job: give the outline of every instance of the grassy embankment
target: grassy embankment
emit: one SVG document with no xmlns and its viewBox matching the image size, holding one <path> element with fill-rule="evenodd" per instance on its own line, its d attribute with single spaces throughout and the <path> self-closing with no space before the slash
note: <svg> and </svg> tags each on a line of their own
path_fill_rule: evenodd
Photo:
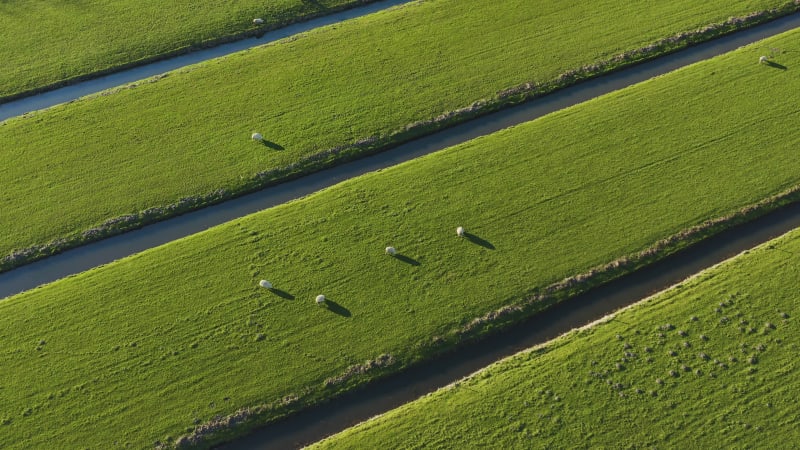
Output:
<svg viewBox="0 0 800 450">
<path fill-rule="evenodd" d="M 798 402 L 800 379 L 797 362 L 800 339 L 796 321 L 800 311 L 796 286 L 800 275 L 800 233 L 795 232 L 733 259 L 646 301 L 614 315 L 610 320 L 573 332 L 502 361 L 433 394 L 368 421 L 319 443 L 313 449 L 356 448 L 549 448 L 626 448 L 788 448 L 800 441 Z"/>
<path fill-rule="evenodd" d="M 659 38 L 784 1 L 772 0 L 731 4 L 725 0 L 665 2 L 637 6 L 629 1 L 609 0 L 592 4 L 592 13 L 587 15 L 585 3 L 544 3 L 532 9 L 528 0 L 442 0 L 411 5 L 312 32 L 299 37 L 176 72 L 151 82 L 0 123 L 0 256 L 0 270 L 18 266 L 39 257 L 217 201 L 418 135 L 452 121 L 573 82 L 578 78 L 603 71 L 752 22 L 764 15 L 667 39 L 651 47 Z M 253 130 L 262 132 L 271 145 L 262 146 L 248 139 Z M 625 52 L 645 46 L 644 52 Z"/>
<path fill-rule="evenodd" d="M 126 441 L 138 446 L 176 436 L 217 415 L 231 415 L 230 423 L 247 422 L 235 433 L 358 384 L 385 370 L 396 370 L 483 330 L 545 307 L 558 296 L 531 302 L 551 284 L 655 245 L 655 241 L 752 204 L 797 184 L 800 162 L 793 152 L 800 141 L 795 125 L 799 111 L 793 97 L 800 83 L 791 73 L 800 60 L 796 31 L 499 133 L 342 184 L 297 201 L 271 209 L 0 302 L 0 388 L 0 447 L 89 446 Z M 783 48 L 783 70 L 756 63 L 763 46 Z M 578 288 L 633 267 L 610 265 L 579 283 Z M 198 428 L 203 436 L 229 422 L 228 418 Z M 333 299 L 328 309 L 312 304 L 317 293 Z M 262 277 L 273 282 L 278 290 L 271 293 L 256 286 Z M 385 245 L 395 245 L 402 256 L 394 259 L 383 254 Z M 460 240 L 453 231 L 460 224 L 475 236 Z M 495 309 L 517 312 L 493 321 Z"/>
<path fill-rule="evenodd" d="M 144 0 L 91 0 L 79 2 L 46 2 L 39 0 L 16 0 L 12 2 L 0 2 L 0 56 L 0 102 L 130 66 L 203 47 L 260 34 L 267 30 L 360 4 L 370 0 L 241 0 L 233 2 L 205 2 L 200 5 L 189 0 L 172 1 Z M 254 18 L 262 18 L 265 24 L 253 25 Z"/>
</svg>

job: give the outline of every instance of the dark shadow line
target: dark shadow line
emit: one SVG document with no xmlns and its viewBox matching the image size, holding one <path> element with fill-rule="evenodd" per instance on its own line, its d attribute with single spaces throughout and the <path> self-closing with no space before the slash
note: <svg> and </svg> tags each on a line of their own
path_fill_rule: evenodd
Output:
<svg viewBox="0 0 800 450">
<path fill-rule="evenodd" d="M 295 296 L 291 294 L 280 289 L 274 288 L 274 287 L 268 290 L 276 295 L 285 299 L 291 300 L 295 300 Z"/>
<path fill-rule="evenodd" d="M 351 311 L 339 304 L 329 298 L 326 298 L 325 305 L 327 309 L 336 314 L 345 317 L 352 317 Z"/>
<path fill-rule="evenodd" d="M 327 7 L 316 0 L 301 0 L 304 4 L 309 4 L 317 10 L 320 11 L 327 11 L 331 9 Z"/>
<path fill-rule="evenodd" d="M 785 70 L 789 69 L 785 66 L 781 64 L 771 61 L 766 61 L 766 65 L 770 66 L 768 67 L 776 68 L 781 70 Z"/>
<path fill-rule="evenodd" d="M 396 254 L 392 256 L 398 260 L 413 266 L 419 266 L 420 262 L 416 260 L 405 255 L 400 254 Z"/>
<path fill-rule="evenodd" d="M 495 246 L 488 241 L 473 234 L 466 231 L 463 236 L 468 240 L 473 243 L 488 249 L 491 250 L 496 250 Z"/>
<path fill-rule="evenodd" d="M 460 345 L 443 354 L 417 363 L 403 370 L 345 393 L 326 403 L 316 405 L 275 422 L 255 429 L 252 433 L 217 447 L 227 450 L 293 449 L 302 447 L 379 414 L 383 413 L 456 381 L 502 358 L 547 341 L 576 327 L 584 325 L 678 283 L 695 274 L 752 247 L 800 226 L 800 203 L 794 203 L 748 222 L 730 228 L 632 273 L 610 281 L 555 305 L 499 332 L 491 333 L 479 340 Z M 615 317 L 614 321 L 628 323 Z"/>
<path fill-rule="evenodd" d="M 261 140 L 262 144 L 267 147 L 274 150 L 283 150 L 286 148 L 277 143 L 264 139 Z"/>
</svg>

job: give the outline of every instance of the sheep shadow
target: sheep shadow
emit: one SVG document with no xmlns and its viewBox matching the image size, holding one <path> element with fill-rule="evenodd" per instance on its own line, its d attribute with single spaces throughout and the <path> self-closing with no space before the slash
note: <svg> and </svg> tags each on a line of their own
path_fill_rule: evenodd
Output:
<svg viewBox="0 0 800 450">
<path fill-rule="evenodd" d="M 283 150 L 286 148 L 279 144 L 265 139 L 262 139 L 261 143 L 266 147 L 275 150 Z"/>
<path fill-rule="evenodd" d="M 285 299 L 290 300 L 294 300 L 295 296 L 291 294 L 280 289 L 274 288 L 274 287 L 270 289 L 269 290 L 269 291 L 278 296 Z"/>
<path fill-rule="evenodd" d="M 488 241 L 475 235 L 471 233 L 465 232 L 463 236 L 468 240 L 473 243 L 483 247 L 490 250 L 496 250 L 495 246 Z"/>
<path fill-rule="evenodd" d="M 781 64 L 771 61 L 766 61 L 765 64 L 770 67 L 775 68 L 782 70 L 786 70 L 789 69 L 785 66 Z"/>
<path fill-rule="evenodd" d="M 343 317 L 352 317 L 350 310 L 330 299 L 326 297 L 325 303 L 325 307 L 330 311 L 334 313 Z"/>
<path fill-rule="evenodd" d="M 420 262 L 416 260 L 405 255 L 401 254 L 397 254 L 393 255 L 394 258 L 400 261 L 413 266 L 419 266 Z"/>
</svg>

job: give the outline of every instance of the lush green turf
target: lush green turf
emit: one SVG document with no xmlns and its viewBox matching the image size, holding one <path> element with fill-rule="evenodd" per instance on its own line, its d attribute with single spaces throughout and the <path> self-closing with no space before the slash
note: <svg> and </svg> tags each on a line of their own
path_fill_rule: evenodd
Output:
<svg viewBox="0 0 800 450">
<path fill-rule="evenodd" d="M 1 428 L 0 447 L 89 446 L 118 441 L 142 445 L 184 432 L 194 422 L 300 392 L 307 400 L 330 394 L 323 381 L 346 371 L 348 367 L 387 352 L 395 357 L 394 369 L 420 356 L 420 347 L 490 311 L 515 302 L 535 289 L 646 247 L 658 239 L 752 203 L 798 182 L 800 162 L 792 150 L 798 146 L 795 66 L 800 60 L 798 33 L 794 32 L 455 148 L 355 179 L 308 197 L 17 296 L 0 303 L 0 416 L 9 422 Z M 786 51 L 777 61 L 791 68 L 785 71 L 756 63 L 762 46 L 779 47 Z M 330 309 L 315 306 L 312 298 L 322 292 L 334 301 Z M 256 286 L 264 277 L 282 291 L 273 294 Z M 478 238 L 459 239 L 453 230 L 461 224 Z M 404 258 L 384 256 L 384 246 L 395 245 Z"/>
<path fill-rule="evenodd" d="M 790 448 L 800 441 L 798 409 L 800 382 L 797 360 L 800 338 L 796 323 L 800 310 L 796 286 L 800 275 L 800 233 L 795 232 L 707 271 L 684 284 L 618 314 L 611 320 L 564 336 L 500 362 L 446 388 L 330 438 L 311 448 L 739 448 Z"/>
<path fill-rule="evenodd" d="M 327 28 L 288 41 L 218 60 L 108 95 L 103 95 L 0 124 L 0 230 L 0 256 L 67 236 L 76 237 L 104 220 L 176 203 L 179 199 L 226 189 L 233 192 L 254 184 L 255 173 L 288 166 L 307 156 L 369 136 L 390 133 L 412 122 L 437 116 L 524 82 L 552 80 L 567 70 L 615 55 L 680 31 L 782 2 L 777 0 L 739 2 L 733 7 L 727 0 L 658 2 L 607 0 L 593 3 L 589 15 L 584 2 L 541 2 L 532 8 L 529 0 L 442 0 L 415 4 Z M 251 142 L 250 135 L 255 129 L 284 150 L 277 150 Z M 742 75 L 757 77 L 767 76 L 750 66 Z M 682 127 L 680 116 L 670 118 Z"/>
<path fill-rule="evenodd" d="M 204 2 L 200 4 L 187 0 L 174 1 L 142 0 L 92 0 L 77 2 L 51 2 L 40 0 L 15 0 L 0 3 L 0 58 L 4 62 L 0 67 L 0 99 L 49 86 L 63 81 L 213 42 L 222 38 L 229 38 L 288 23 L 307 17 L 327 13 L 334 9 L 363 2 L 356 0 L 240 0 L 233 2 Z M 258 17 L 266 21 L 260 28 L 251 22 Z"/>
</svg>

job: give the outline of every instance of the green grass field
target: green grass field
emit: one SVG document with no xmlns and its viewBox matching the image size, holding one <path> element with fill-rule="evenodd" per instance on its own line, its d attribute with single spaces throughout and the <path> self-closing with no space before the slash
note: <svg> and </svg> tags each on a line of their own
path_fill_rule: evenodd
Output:
<svg viewBox="0 0 800 450">
<path fill-rule="evenodd" d="M 38 0 L 15 0 L 0 3 L 0 58 L 0 100 L 80 77 L 183 50 L 254 32 L 260 28 L 252 24 L 253 18 L 262 18 L 265 22 L 261 27 L 268 28 L 294 22 L 303 18 L 328 13 L 332 10 L 365 2 L 357 0 L 252 0 L 229 2 L 204 2 L 198 7 L 197 2 L 186 0 L 164 2 L 155 0 L 93 0 L 77 2 L 49 2 Z"/>
<path fill-rule="evenodd" d="M 325 383 L 369 359 L 391 353 L 395 370 L 428 354 L 434 336 L 447 336 L 490 311 L 519 302 L 534 290 L 645 248 L 658 240 L 714 217 L 719 217 L 797 184 L 800 162 L 793 154 L 800 140 L 795 128 L 798 111 L 794 97 L 799 81 L 791 75 L 800 58 L 796 31 L 466 144 L 359 178 L 295 201 L 11 298 L 0 303 L 0 423 L 0 447 L 95 446 L 126 441 L 137 447 L 183 434 L 196 423 L 252 405 L 271 404 L 296 393 L 300 407 L 367 379 L 357 376 L 328 388 Z M 763 46 L 784 49 L 777 62 L 790 68 L 782 70 L 756 63 Z M 333 302 L 328 309 L 313 305 L 316 294 L 326 294 Z M 271 280 L 279 291 L 269 292 L 256 286 L 260 278 Z M 386 245 L 394 245 L 403 256 L 394 259 L 382 254 Z M 474 237 L 460 240 L 453 230 L 462 224 Z M 267 408 L 257 420 L 264 421 L 284 410 Z"/>
<path fill-rule="evenodd" d="M 534 9 L 528 0 L 444 0 L 414 4 L 316 31 L 296 38 L 186 69 L 125 89 L 0 123 L 0 230 L 0 255 L 55 242 L 54 247 L 73 245 L 103 236 L 92 229 L 112 218 L 112 228 L 132 217 L 133 224 L 174 213 L 168 208 L 137 216 L 143 210 L 177 204 L 185 198 L 250 189 L 264 180 L 255 174 L 284 168 L 315 154 L 368 137 L 389 134 L 413 122 L 433 118 L 527 81 L 546 82 L 569 70 L 635 49 L 664 37 L 736 15 L 785 2 L 777 0 L 739 2 L 733 7 L 727 0 L 664 2 L 657 3 L 608 0 L 593 3 L 590 15 L 583 2 L 540 2 Z M 251 131 L 259 131 L 274 144 L 272 149 L 250 141 Z M 743 73 L 758 77 L 767 76 L 750 67 Z"/>
<path fill-rule="evenodd" d="M 324 440 L 311 448 L 757 448 L 790 448 L 800 441 L 798 408 L 800 385 L 797 358 L 800 341 L 796 319 L 800 313 L 796 286 L 800 275 L 800 235 L 797 231 L 719 265 L 664 293 L 617 314 L 611 320 L 566 335 L 502 361 L 448 387 Z"/>
</svg>

